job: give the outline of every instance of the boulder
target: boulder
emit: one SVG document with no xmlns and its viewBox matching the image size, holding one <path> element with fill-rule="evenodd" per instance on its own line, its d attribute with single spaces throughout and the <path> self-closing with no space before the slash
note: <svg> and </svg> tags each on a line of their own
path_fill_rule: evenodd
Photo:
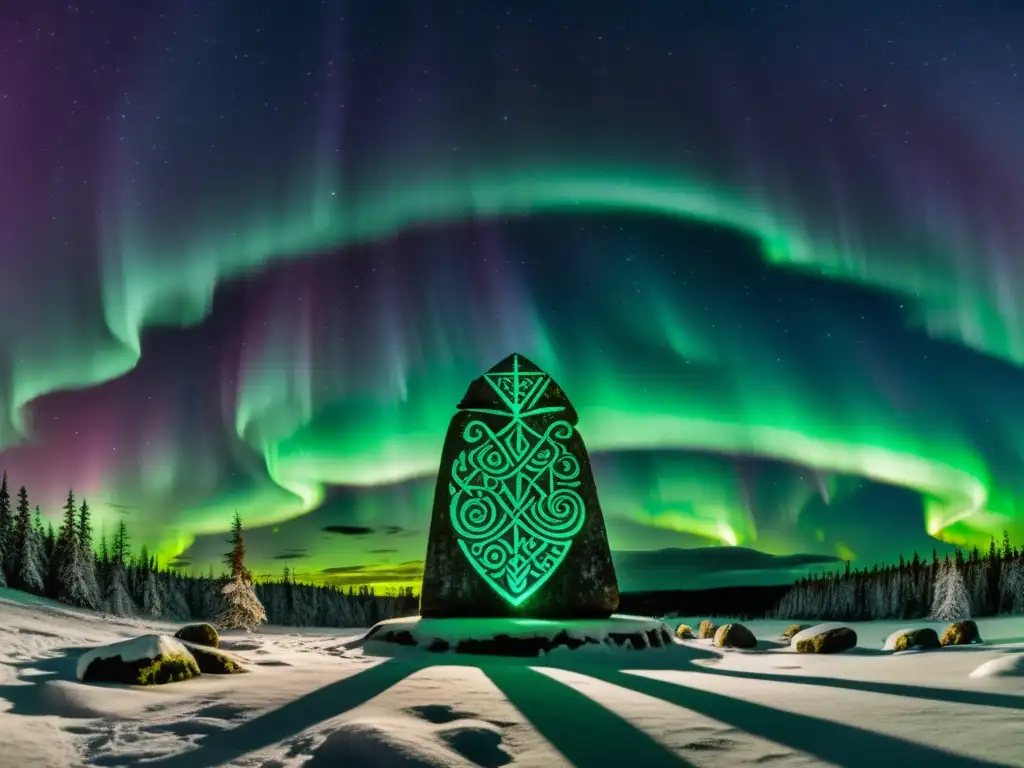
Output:
<svg viewBox="0 0 1024 768">
<path fill-rule="evenodd" d="M 679 639 L 694 639 L 695 637 L 691 627 L 686 624 L 680 624 L 675 631 L 675 636 Z"/>
<path fill-rule="evenodd" d="M 927 650 L 936 649 L 941 647 L 939 636 L 934 629 L 928 627 L 918 628 L 898 631 L 889 637 L 883 650 L 891 650 L 897 652 L 901 652 L 913 649 Z"/>
<path fill-rule="evenodd" d="M 798 633 L 808 628 L 807 626 L 798 624 L 791 624 L 780 635 L 781 639 L 788 641 L 792 639 Z"/>
<path fill-rule="evenodd" d="M 835 653 L 853 649 L 857 644 L 857 636 L 854 630 L 848 627 L 833 627 L 804 637 L 800 637 L 803 632 L 795 636 L 797 653 Z"/>
<path fill-rule="evenodd" d="M 731 623 L 720 626 L 716 631 L 714 635 L 714 645 L 718 647 L 728 647 L 746 649 L 756 648 L 757 642 L 756 638 L 751 631 L 742 624 L 735 623 Z"/>
<path fill-rule="evenodd" d="M 982 642 L 977 624 L 971 619 L 952 623 L 944 632 L 940 641 L 942 646 L 976 644 Z"/>
<path fill-rule="evenodd" d="M 442 450 L 433 506 L 421 594 L 420 613 L 425 618 L 467 617 L 602 618 L 610 616 L 618 606 L 619 592 L 602 513 L 586 447 L 576 427 L 578 415 L 563 391 L 550 376 L 522 355 L 512 354 L 471 383 L 451 419 Z"/>
<path fill-rule="evenodd" d="M 194 657 L 179 639 L 160 635 L 145 635 L 140 637 L 98 647 L 84 653 L 77 661 L 77 678 L 85 682 L 121 683 L 131 685 L 154 685 L 187 680 L 200 674 L 200 669 Z"/>
<path fill-rule="evenodd" d="M 703 620 L 699 626 L 697 635 L 699 639 L 713 639 L 719 626 L 708 620 Z"/>
<path fill-rule="evenodd" d="M 219 635 L 216 629 L 211 624 L 205 623 L 196 623 L 183 626 L 173 635 L 177 638 L 190 643 L 206 646 L 214 648 L 219 648 L 220 642 Z"/>
<path fill-rule="evenodd" d="M 201 673 L 208 674 L 231 674 L 245 672 L 241 659 L 234 655 L 213 647 L 182 641 L 182 643 L 191 654 L 195 660 Z"/>
</svg>

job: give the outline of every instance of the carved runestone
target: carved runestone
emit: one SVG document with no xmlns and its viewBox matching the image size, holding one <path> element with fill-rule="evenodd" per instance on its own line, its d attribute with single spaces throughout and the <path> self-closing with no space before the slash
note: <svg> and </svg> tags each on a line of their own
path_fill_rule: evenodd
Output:
<svg viewBox="0 0 1024 768">
<path fill-rule="evenodd" d="M 610 616 L 618 606 L 619 594 L 604 522 L 586 448 L 575 427 L 578 417 L 571 403 L 553 379 L 523 356 L 514 353 L 472 382 L 453 416 L 444 442 L 434 499 L 419 613 L 425 617 L 491 617 L 586 618 Z"/>
</svg>

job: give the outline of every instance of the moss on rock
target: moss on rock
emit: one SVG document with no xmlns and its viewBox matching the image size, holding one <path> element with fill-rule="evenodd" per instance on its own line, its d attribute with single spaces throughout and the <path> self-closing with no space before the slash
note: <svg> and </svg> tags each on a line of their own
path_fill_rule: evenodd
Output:
<svg viewBox="0 0 1024 768">
<path fill-rule="evenodd" d="M 119 656 L 97 659 L 91 662 L 86 670 L 82 679 L 88 682 L 110 682 L 131 685 L 156 685 L 182 681 L 198 676 L 201 672 L 196 660 L 188 654 L 169 654 L 155 658 L 125 661 Z"/>
<path fill-rule="evenodd" d="M 811 637 L 802 639 L 797 642 L 796 649 L 798 653 L 835 653 L 849 650 L 855 647 L 857 643 L 857 636 L 854 630 L 848 627 L 836 627 L 819 632 Z"/>
<path fill-rule="evenodd" d="M 698 638 L 703 639 L 713 639 L 719 626 L 708 620 L 703 620 L 699 626 L 698 631 Z"/>
<path fill-rule="evenodd" d="M 976 644 L 982 642 L 977 624 L 972 620 L 966 620 L 953 623 L 945 630 L 940 641 L 942 646 Z"/>
<path fill-rule="evenodd" d="M 789 641 L 798 633 L 808 628 L 806 625 L 795 624 L 791 624 L 782 632 L 780 637 L 784 640 Z"/>
<path fill-rule="evenodd" d="M 219 635 L 215 627 L 207 623 L 196 623 L 183 626 L 176 632 L 174 636 L 179 639 L 194 644 L 215 648 L 219 648 L 220 643 L 219 639 Z"/>
<path fill-rule="evenodd" d="M 246 671 L 242 665 L 241 660 L 236 657 L 221 650 L 189 642 L 184 640 L 183 643 L 195 659 L 200 671 L 205 674 L 232 674 Z"/>
<path fill-rule="evenodd" d="M 742 624 L 734 623 L 729 623 L 718 628 L 714 636 L 714 645 L 718 647 L 729 647 L 747 649 L 756 647 L 757 643 L 756 638 L 751 631 Z"/>
<path fill-rule="evenodd" d="M 934 629 L 925 627 L 926 628 L 915 629 L 904 633 L 897 637 L 893 645 L 894 651 L 899 652 L 906 651 L 914 648 L 929 649 L 935 649 L 940 647 L 940 640 L 938 634 Z"/>
</svg>

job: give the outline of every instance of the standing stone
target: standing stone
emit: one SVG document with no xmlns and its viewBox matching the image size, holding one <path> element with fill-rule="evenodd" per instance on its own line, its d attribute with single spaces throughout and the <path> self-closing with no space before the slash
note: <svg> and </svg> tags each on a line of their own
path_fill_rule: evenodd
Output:
<svg viewBox="0 0 1024 768">
<path fill-rule="evenodd" d="M 579 416 L 555 381 L 522 355 L 512 354 L 472 382 L 452 418 L 444 441 L 433 506 L 420 606 L 422 617 L 488 617 L 589 618 L 610 616 L 618 606 L 619 594 L 604 522 L 585 445 L 575 426 Z"/>
</svg>

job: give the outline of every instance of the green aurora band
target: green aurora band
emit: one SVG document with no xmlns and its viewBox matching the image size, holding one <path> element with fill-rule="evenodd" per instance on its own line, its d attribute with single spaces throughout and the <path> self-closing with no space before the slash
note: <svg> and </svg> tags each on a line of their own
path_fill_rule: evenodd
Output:
<svg viewBox="0 0 1024 768">
<path fill-rule="evenodd" d="M 90 502 L 99 530 L 127 521 L 134 545 L 198 570 L 219 563 L 233 510 L 242 512 L 255 572 L 277 574 L 285 561 L 306 578 L 346 583 L 412 584 L 420 567 L 441 443 L 452 410 L 470 380 L 515 350 L 553 375 L 578 410 L 614 552 L 720 544 L 855 559 L 858 566 L 936 541 L 984 546 L 1005 529 L 1024 543 L 1024 411 L 1016 405 L 1024 361 L 1021 99 L 1014 54 L 1017 17 L 1001 5 L 909 4 L 897 13 L 866 4 L 791 3 L 736 10 L 721 2 L 695 7 L 561 4 L 285 3 L 176 3 L 10 4 L 0 81 L 0 429 L 1 465 L 54 523 L 69 485 Z M 584 290 L 547 276 L 594 267 Z"/>
<path fill-rule="evenodd" d="M 190 326 L 207 317 L 219 282 L 255 273 L 274 262 L 390 238 L 407 229 L 433 224 L 525 214 L 634 212 L 695 222 L 738 231 L 759 241 L 766 263 L 892 289 L 906 295 L 931 331 L 976 346 L 980 340 L 949 325 L 950 278 L 938 272 L 902 272 L 875 252 L 871 259 L 837 248 L 796 221 L 757 206 L 743 196 L 637 168 L 593 169 L 540 166 L 528 170 L 398 184 L 359 196 L 335 195 L 338 179 L 323 176 L 289 209 L 233 204 L 230 211 L 208 206 L 202 220 L 170 231 L 120 206 L 117 216 L 103 217 L 102 308 L 110 339 L 97 331 L 88 344 L 79 339 L 65 357 L 25 349 L 13 371 L 10 410 L 13 422 L 22 431 L 21 410 L 34 399 L 57 390 L 90 386 L 125 374 L 139 361 L 141 331 L 153 325 Z M 520 349 L 550 371 L 570 394 L 580 413 L 580 428 L 591 451 L 690 450 L 751 454 L 804 465 L 825 473 L 858 476 L 916 490 L 925 497 L 927 533 L 950 542 L 984 543 L 1014 523 L 1015 499 L 993 487 L 987 467 L 953 420 L 932 422 L 927 439 L 866 392 L 841 392 L 845 418 L 823 418 L 814 397 L 804 397 L 798 370 L 775 380 L 735 380 L 731 399 L 714 388 L 685 390 L 615 374 L 595 353 L 566 365 L 551 345 L 547 329 L 534 318 L 531 348 Z M 467 382 L 465 370 L 437 370 L 430 381 L 404 381 L 406 396 L 388 404 L 372 404 L 347 422 L 344 435 L 315 417 L 319 406 L 304 375 L 310 365 L 301 346 L 284 337 L 269 340 L 260 363 L 242 371 L 234 427 L 237 437 L 260 454 L 273 485 L 260 492 L 228 493 L 179 511 L 172 525 L 160 526 L 158 553 L 166 561 L 185 551 L 198 535 L 222 532 L 230 509 L 241 507 L 249 527 L 275 526 L 308 513 L 322 503 L 327 483 L 371 487 L 432 476 L 451 406 Z M 738 499 L 715 498 L 687 510 L 636 505 L 628 514 L 651 525 L 695 534 L 728 544 L 751 544 L 759 538 L 751 517 Z M 703 338 L 682 308 L 665 301 L 651 304 L 662 341 L 683 359 L 722 363 L 715 338 Z M 1022 361 L 1020 340 L 1004 332 L 1002 342 L 983 351 Z M 112 524 L 117 512 L 99 506 L 100 523 Z M 149 463 L 156 473 L 172 459 L 154 457 Z M 979 286 L 970 300 L 981 306 L 984 292 Z M 1 444 L 10 446 L 17 437 L 8 433 Z"/>
</svg>

